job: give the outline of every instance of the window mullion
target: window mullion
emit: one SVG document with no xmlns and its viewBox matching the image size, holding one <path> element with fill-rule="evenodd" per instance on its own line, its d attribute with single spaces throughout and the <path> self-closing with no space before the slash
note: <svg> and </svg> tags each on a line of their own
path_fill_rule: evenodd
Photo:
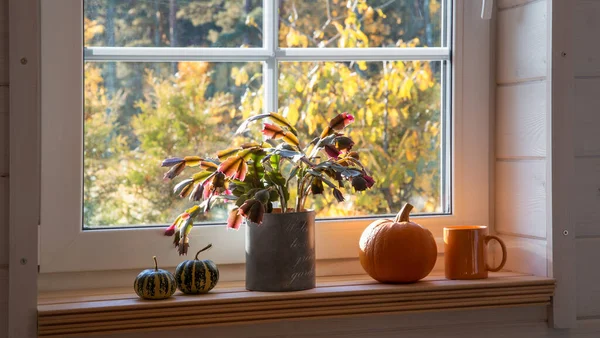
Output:
<svg viewBox="0 0 600 338">
<path fill-rule="evenodd" d="M 263 42 L 269 56 L 264 64 L 263 69 L 264 96 L 263 109 L 265 113 L 276 112 L 278 108 L 278 64 L 275 55 L 278 48 L 278 1 L 272 1 L 268 0 L 263 3 L 264 8 L 263 31 Z"/>
</svg>

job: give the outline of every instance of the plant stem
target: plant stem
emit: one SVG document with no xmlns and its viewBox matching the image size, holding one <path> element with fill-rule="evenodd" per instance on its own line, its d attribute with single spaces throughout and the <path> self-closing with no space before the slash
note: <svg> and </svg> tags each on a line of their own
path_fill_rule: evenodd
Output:
<svg viewBox="0 0 600 338">
<path fill-rule="evenodd" d="M 409 216 L 410 212 L 413 208 L 414 207 L 410 204 L 409 203 L 405 204 L 397 215 L 395 219 L 395 223 L 405 222 L 409 222 Z"/>
<path fill-rule="evenodd" d="M 200 250 L 199 250 L 195 256 L 195 260 L 198 260 L 198 256 L 200 253 L 209 249 L 212 247 L 212 244 L 208 244 L 207 246 Z"/>
<path fill-rule="evenodd" d="M 155 256 L 153 256 L 155 271 L 158 271 L 157 257 Z"/>
</svg>

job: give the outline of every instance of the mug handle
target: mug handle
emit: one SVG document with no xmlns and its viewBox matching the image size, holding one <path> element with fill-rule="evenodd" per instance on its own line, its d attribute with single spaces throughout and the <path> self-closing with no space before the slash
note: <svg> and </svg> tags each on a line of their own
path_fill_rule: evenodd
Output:
<svg viewBox="0 0 600 338">
<path fill-rule="evenodd" d="M 491 272 L 496 272 L 501 270 L 504 266 L 506 262 L 507 258 L 507 250 L 505 244 L 502 239 L 501 240 L 498 236 L 489 235 L 485 237 L 485 240 L 486 246 L 490 240 L 495 240 L 500 244 L 502 251 L 502 258 L 501 262 L 499 266 L 495 268 L 491 268 L 490 266 L 486 264 L 487 270 Z"/>
</svg>

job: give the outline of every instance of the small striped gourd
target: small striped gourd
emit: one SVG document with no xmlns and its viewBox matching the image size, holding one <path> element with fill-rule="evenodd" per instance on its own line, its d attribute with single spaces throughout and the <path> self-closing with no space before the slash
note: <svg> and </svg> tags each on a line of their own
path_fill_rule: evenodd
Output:
<svg viewBox="0 0 600 338">
<path fill-rule="evenodd" d="M 219 277 L 219 272 L 215 263 L 210 260 L 199 260 L 198 255 L 202 252 L 212 247 L 210 243 L 208 246 L 199 251 L 196 255 L 194 260 L 188 260 L 184 261 L 177 266 L 175 273 L 175 279 L 179 290 L 186 294 L 195 294 L 206 293 L 212 289 L 217 284 Z"/>
<path fill-rule="evenodd" d="M 155 300 L 168 298 L 173 295 L 176 290 L 176 283 L 172 274 L 166 270 L 158 269 L 157 260 L 154 255 L 154 269 L 147 269 L 141 272 L 136 278 L 134 284 L 134 289 L 137 295 L 142 298 L 145 299 Z"/>
</svg>

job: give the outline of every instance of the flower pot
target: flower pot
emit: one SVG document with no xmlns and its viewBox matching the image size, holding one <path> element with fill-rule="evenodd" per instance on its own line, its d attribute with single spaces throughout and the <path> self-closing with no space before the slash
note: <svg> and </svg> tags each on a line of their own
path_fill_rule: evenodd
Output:
<svg viewBox="0 0 600 338">
<path fill-rule="evenodd" d="M 315 287 L 315 214 L 313 210 L 303 212 L 281 213 L 269 213 L 265 214 L 261 225 L 248 221 L 246 228 L 246 289 L 253 291 L 267 291 L 271 292 L 292 291 L 311 289 Z"/>
</svg>

